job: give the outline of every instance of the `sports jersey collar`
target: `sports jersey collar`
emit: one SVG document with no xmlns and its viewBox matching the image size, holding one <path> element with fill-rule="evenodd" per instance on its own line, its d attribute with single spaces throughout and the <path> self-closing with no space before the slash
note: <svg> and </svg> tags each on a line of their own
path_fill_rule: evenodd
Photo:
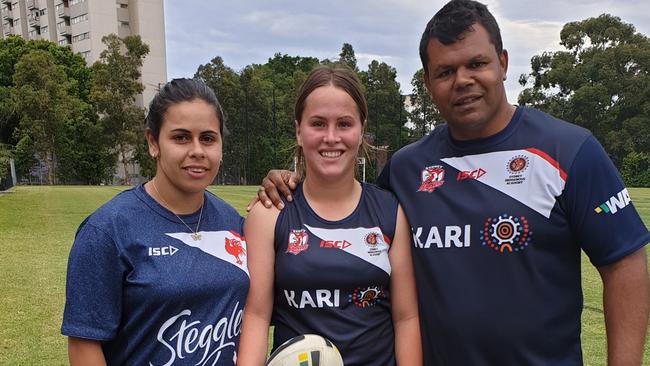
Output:
<svg viewBox="0 0 650 366">
<path fill-rule="evenodd" d="M 163 217 L 172 222 L 177 223 L 183 225 L 183 223 L 171 212 L 156 201 L 148 194 L 144 188 L 144 184 L 139 184 L 134 190 L 135 195 L 145 204 L 154 211 Z M 188 224 L 196 224 L 198 220 L 200 212 L 200 209 L 195 212 L 191 214 L 185 215 L 178 215 Z M 208 197 L 204 191 L 204 204 L 207 205 L 209 204 Z M 205 207 L 204 210 L 204 216 L 203 220 L 207 220 Z"/>
<path fill-rule="evenodd" d="M 444 133 L 447 135 L 447 139 L 451 147 L 455 149 L 464 151 L 485 148 L 499 144 L 510 136 L 514 131 L 518 125 L 523 113 L 524 108 L 516 106 L 516 109 L 511 119 L 505 128 L 494 135 L 482 138 L 467 140 L 458 140 L 453 138 L 449 130 L 448 125 L 444 125 L 445 129 Z"/>
<path fill-rule="evenodd" d="M 322 223 L 328 225 L 337 225 L 342 224 L 352 219 L 357 214 L 360 209 L 366 193 L 366 183 L 360 182 L 361 187 L 362 191 L 356 206 L 354 210 L 346 217 L 340 220 L 333 221 L 327 220 L 319 216 L 312 208 L 307 201 L 304 195 L 303 187 L 303 183 L 301 182 L 296 189 L 294 193 L 294 197 L 299 201 L 306 207 L 307 211 L 313 218 Z"/>
</svg>

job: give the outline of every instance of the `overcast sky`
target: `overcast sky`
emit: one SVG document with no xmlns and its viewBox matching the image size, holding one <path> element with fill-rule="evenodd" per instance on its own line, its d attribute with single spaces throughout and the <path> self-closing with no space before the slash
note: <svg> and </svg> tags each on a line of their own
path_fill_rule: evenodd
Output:
<svg viewBox="0 0 650 366">
<path fill-rule="evenodd" d="M 412 76 L 421 66 L 418 53 L 419 40 L 427 22 L 446 2 L 438 0 L 318 0 L 164 0 L 165 14 L 167 69 L 169 78 L 193 76 L 198 66 L 209 62 L 214 56 L 221 56 L 226 64 L 237 71 L 252 63 L 263 64 L 277 52 L 294 56 L 308 56 L 337 59 L 343 43 L 350 43 L 354 48 L 360 69 L 365 70 L 372 59 L 383 61 L 396 68 L 402 93 L 410 93 Z M 510 63 L 506 85 L 509 101 L 514 104 L 521 89 L 517 82 L 519 75 L 530 71 L 530 57 L 545 51 L 559 49 L 559 32 L 565 23 L 608 13 L 619 17 L 625 22 L 633 24 L 640 33 L 650 36 L 650 0 L 490 0 L 485 2 L 500 24 L 505 49 L 509 51 Z"/>
</svg>

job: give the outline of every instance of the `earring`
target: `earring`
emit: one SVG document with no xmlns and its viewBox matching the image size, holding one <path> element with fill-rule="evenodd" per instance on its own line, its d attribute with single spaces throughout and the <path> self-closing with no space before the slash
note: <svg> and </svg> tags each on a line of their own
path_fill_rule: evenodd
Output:
<svg viewBox="0 0 650 366">
<path fill-rule="evenodd" d="M 158 158 L 158 153 L 155 153 L 151 155 L 151 156 L 153 160 L 157 160 Z"/>
</svg>

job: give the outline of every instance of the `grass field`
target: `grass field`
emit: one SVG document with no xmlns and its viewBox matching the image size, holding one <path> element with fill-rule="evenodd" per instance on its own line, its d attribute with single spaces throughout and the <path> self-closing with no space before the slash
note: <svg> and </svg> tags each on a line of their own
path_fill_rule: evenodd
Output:
<svg viewBox="0 0 650 366">
<path fill-rule="evenodd" d="M 0 194 L 0 294 L 0 365 L 67 365 L 66 340 L 59 334 L 64 297 L 66 261 L 76 228 L 87 215 L 124 188 L 116 187 L 57 187 L 44 186 L 40 187 L 17 187 L 10 193 Z M 585 309 L 583 313 L 583 350 L 586 365 L 604 365 L 606 351 L 600 280 L 598 273 L 583 255 L 583 280 Z M 257 187 L 215 186 L 211 190 L 234 206 L 241 214 Z M 650 226 L 650 189 L 628 189 L 646 225 Z M 643 365 L 650 365 L 650 346 L 647 341 Z"/>
</svg>

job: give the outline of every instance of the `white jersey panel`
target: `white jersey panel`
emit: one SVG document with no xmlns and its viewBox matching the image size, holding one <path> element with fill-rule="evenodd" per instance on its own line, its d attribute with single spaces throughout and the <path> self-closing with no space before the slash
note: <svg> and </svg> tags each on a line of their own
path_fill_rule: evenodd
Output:
<svg viewBox="0 0 650 366">
<path fill-rule="evenodd" d="M 192 236 L 195 234 L 185 233 L 167 233 L 166 235 L 179 240 L 188 245 L 199 249 L 204 252 L 234 265 L 249 275 L 247 267 L 247 258 L 246 243 L 244 238 L 231 231 L 199 231 L 200 238 L 196 241 Z"/>
<path fill-rule="evenodd" d="M 335 246 L 340 250 L 347 252 L 377 267 L 390 275 L 391 271 L 391 267 L 387 253 L 390 247 L 388 241 L 379 227 L 365 228 L 361 227 L 357 228 L 333 229 L 327 229 L 314 227 L 303 224 L 308 230 L 323 240 L 334 242 L 339 242 L 342 244 Z"/>
<path fill-rule="evenodd" d="M 560 196 L 565 186 L 566 174 L 559 168 L 559 164 L 545 153 L 532 147 L 528 149 L 501 151 L 459 157 L 443 158 L 442 161 L 460 171 L 459 176 L 465 172 L 481 171 L 481 174 L 475 174 L 472 178 L 501 192 L 529 207 L 548 219 L 556 202 L 556 197 Z"/>
</svg>

